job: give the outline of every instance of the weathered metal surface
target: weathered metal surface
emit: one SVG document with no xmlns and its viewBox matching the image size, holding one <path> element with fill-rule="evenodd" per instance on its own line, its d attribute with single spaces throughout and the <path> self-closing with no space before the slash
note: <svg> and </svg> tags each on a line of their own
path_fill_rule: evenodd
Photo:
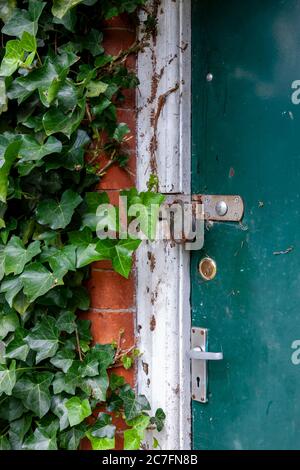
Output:
<svg viewBox="0 0 300 470">
<path fill-rule="evenodd" d="M 236 0 L 196 0 L 192 2 L 193 36 L 193 193 L 238 194 L 245 200 L 245 214 L 242 223 L 208 223 L 204 248 L 201 252 L 192 254 L 192 313 L 193 325 L 209 328 L 210 350 L 224 351 L 224 361 L 209 363 L 209 400 L 207 404 L 193 403 L 193 446 L 198 449 L 300 449 L 300 410 L 299 401 L 300 379 L 300 277 L 299 273 L 300 259 L 299 241 L 300 229 L 300 160 L 299 156 L 300 112 L 299 98 L 300 2 L 295 0 L 249 0 L 241 2 Z M 199 261 L 204 255 L 212 257 L 217 263 L 218 271 L 214 280 L 207 282 L 201 279 L 198 272 Z"/>
<path fill-rule="evenodd" d="M 242 220 L 244 212 L 244 204 L 242 198 L 238 195 L 210 195 L 206 194 L 198 195 L 194 194 L 192 197 L 192 200 L 202 203 L 204 206 L 204 216 L 205 220 L 220 221 L 227 221 L 238 222 Z M 221 212 L 224 210 L 224 213 Z"/>
<path fill-rule="evenodd" d="M 207 392 L 208 388 L 208 361 L 212 360 L 215 361 L 223 360 L 223 352 L 209 352 L 209 343 L 208 339 L 209 333 L 206 328 L 197 328 L 193 327 L 191 331 L 191 349 L 190 353 L 192 374 L 191 373 L 192 389 L 192 399 L 201 403 L 206 403 L 208 400 L 208 396 Z"/>
<path fill-rule="evenodd" d="M 151 243 L 144 242 L 139 248 L 137 256 L 137 329 L 139 340 L 139 346 L 143 354 L 138 371 L 138 390 L 149 397 L 153 409 L 161 407 L 165 410 L 167 417 L 164 431 L 157 436 L 162 449 L 189 449 L 191 440 L 190 391 L 190 362 L 188 354 L 190 342 L 189 265 L 189 254 L 183 247 L 172 242 L 162 242 Z M 160 192 L 170 193 L 190 194 L 190 27 L 190 1 L 180 0 L 175 2 L 171 0 L 164 0 L 154 3 L 153 11 L 157 14 L 157 33 L 153 32 L 149 41 L 150 45 L 138 58 L 138 72 L 140 83 L 138 92 L 137 179 L 139 189 L 145 190 L 150 174 L 158 174 Z M 150 434 L 145 446 L 152 448 L 153 438 Z"/>
</svg>

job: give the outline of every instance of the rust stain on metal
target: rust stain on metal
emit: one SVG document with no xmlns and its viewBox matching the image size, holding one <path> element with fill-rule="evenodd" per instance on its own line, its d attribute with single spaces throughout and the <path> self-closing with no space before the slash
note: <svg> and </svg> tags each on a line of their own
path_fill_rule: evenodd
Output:
<svg viewBox="0 0 300 470">
<path fill-rule="evenodd" d="M 150 270 L 153 274 L 156 264 L 156 260 L 155 255 L 151 252 L 149 250 L 147 254 L 148 258 L 150 267 Z"/>
<path fill-rule="evenodd" d="M 143 361 L 142 362 L 142 367 L 145 374 L 148 375 L 149 373 L 149 364 Z"/>
<path fill-rule="evenodd" d="M 152 315 L 150 321 L 150 331 L 154 331 L 156 327 L 156 319 L 154 315 Z"/>
<path fill-rule="evenodd" d="M 156 133 L 158 121 L 162 110 L 165 105 L 166 102 L 168 97 L 173 93 L 177 91 L 179 87 L 179 85 L 177 82 L 174 87 L 171 88 L 164 93 L 159 96 L 158 99 L 158 103 L 156 112 L 154 118 L 154 122 L 153 124 L 154 130 Z"/>
<path fill-rule="evenodd" d="M 151 297 L 150 301 L 153 306 L 157 298 L 158 294 L 157 290 L 155 290 L 155 291 L 151 293 Z"/>
<path fill-rule="evenodd" d="M 168 97 L 173 93 L 177 91 L 179 87 L 179 85 L 177 82 L 176 85 L 159 96 L 157 102 L 157 106 L 156 110 L 152 115 L 151 120 L 151 124 L 153 128 L 153 134 L 150 143 L 150 166 L 152 173 L 157 173 L 157 168 L 156 153 L 158 145 L 157 134 L 157 127 L 158 123 L 162 110 L 166 103 Z"/>
</svg>

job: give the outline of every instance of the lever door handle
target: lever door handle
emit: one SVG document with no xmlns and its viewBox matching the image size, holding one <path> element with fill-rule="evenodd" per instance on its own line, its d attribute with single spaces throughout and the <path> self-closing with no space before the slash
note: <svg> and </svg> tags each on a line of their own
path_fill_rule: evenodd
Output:
<svg viewBox="0 0 300 470">
<path fill-rule="evenodd" d="M 190 350 L 190 357 L 191 359 L 202 360 L 222 360 L 223 358 L 223 352 L 211 352 L 203 351 L 200 347 L 196 347 Z"/>
</svg>

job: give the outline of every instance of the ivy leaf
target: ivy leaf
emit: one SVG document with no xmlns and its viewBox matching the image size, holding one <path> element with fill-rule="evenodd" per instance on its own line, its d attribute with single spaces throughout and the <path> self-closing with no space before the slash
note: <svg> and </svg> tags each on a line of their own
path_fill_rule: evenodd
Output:
<svg viewBox="0 0 300 470">
<path fill-rule="evenodd" d="M 5 355 L 7 358 L 14 359 L 18 359 L 25 362 L 29 352 L 29 347 L 27 343 L 26 343 L 24 339 L 26 336 L 28 332 L 23 328 L 18 328 L 15 332 L 13 339 L 9 343 L 6 348 Z"/>
<path fill-rule="evenodd" d="M 49 357 L 53 357 L 58 350 L 59 340 L 59 336 L 60 332 L 56 325 L 56 321 L 53 317 L 49 316 L 45 316 L 41 321 L 34 326 L 26 338 L 27 343 L 31 349 L 37 352 L 36 359 L 36 364 Z"/>
<path fill-rule="evenodd" d="M 12 165 L 17 157 L 21 142 L 17 140 L 8 144 L 8 145 L 2 158 L 0 158 L 0 201 L 5 203 L 6 201 L 8 186 L 8 176 Z"/>
<path fill-rule="evenodd" d="M 23 32 L 21 39 L 21 45 L 24 51 L 29 52 L 35 52 L 37 48 L 37 42 L 35 36 L 32 35 L 26 31 Z"/>
<path fill-rule="evenodd" d="M 45 88 L 49 88 L 54 79 L 57 79 L 59 75 L 59 71 L 57 70 L 57 66 L 47 56 L 47 58 L 42 66 L 30 72 L 26 75 L 19 78 L 14 81 L 14 85 L 10 92 L 10 98 L 14 99 L 18 98 L 20 93 L 25 90 L 27 94 L 27 92 L 32 92 L 40 88 L 44 90 Z"/>
<path fill-rule="evenodd" d="M 99 207 L 103 204 L 109 204 L 109 199 L 107 193 L 92 192 L 88 192 L 85 196 L 84 200 L 86 208 L 83 214 L 82 221 L 84 227 L 87 227 L 96 232 L 97 225 L 99 220 L 99 216 L 97 215 L 97 211 Z"/>
<path fill-rule="evenodd" d="M 54 254 L 48 259 L 51 269 L 55 272 L 58 277 L 62 278 L 69 271 L 76 271 L 76 247 L 72 245 L 65 245 L 61 250 L 56 250 Z"/>
<path fill-rule="evenodd" d="M 54 137 L 49 137 L 43 144 L 39 144 L 33 136 L 27 135 L 22 135 L 21 139 L 21 143 L 19 151 L 19 157 L 21 158 L 21 162 L 35 161 L 39 161 L 45 156 L 54 153 L 60 153 L 62 149 L 62 145 L 60 141 Z"/>
<path fill-rule="evenodd" d="M 82 49 L 85 49 L 89 51 L 94 56 L 96 56 L 103 53 L 104 49 L 101 44 L 103 38 L 103 34 L 99 31 L 93 28 L 89 31 L 89 34 L 82 38 L 81 45 L 82 43 Z"/>
<path fill-rule="evenodd" d="M 57 395 L 52 397 L 51 406 L 51 410 L 59 419 L 60 431 L 62 431 L 68 427 L 69 426 L 68 415 L 68 411 L 65 405 L 68 399 L 60 395 Z"/>
<path fill-rule="evenodd" d="M 20 277 L 12 277 L 14 278 L 9 277 L 11 278 L 6 278 L 2 281 L 1 286 L 0 292 L 5 294 L 5 298 L 10 307 L 13 307 L 14 301 L 16 297 L 21 290 L 23 286 Z"/>
<path fill-rule="evenodd" d="M 72 293 L 71 289 L 68 288 L 63 286 L 59 286 L 49 291 L 37 300 L 38 304 L 47 306 L 48 307 L 59 307 L 62 309 L 66 308 L 69 301 L 72 297 Z M 47 260 L 43 260 L 44 263 Z"/>
<path fill-rule="evenodd" d="M 81 381 L 79 373 L 79 366 L 78 361 L 73 361 L 73 365 L 69 368 L 67 373 L 60 372 L 56 373 L 52 384 L 53 388 L 54 394 L 59 394 L 63 392 L 73 395 L 75 394 L 76 387 L 80 385 Z"/>
<path fill-rule="evenodd" d="M 37 208 L 37 219 L 40 224 L 44 225 L 48 225 L 54 230 L 61 228 L 65 228 L 70 222 L 72 218 L 75 208 L 81 203 L 82 199 L 78 194 L 71 190 L 66 190 L 63 194 L 59 202 L 52 199 L 48 199 L 41 202 L 40 203 Z"/>
<path fill-rule="evenodd" d="M 127 420 L 126 423 L 128 426 L 132 427 L 141 432 L 145 431 L 149 425 L 150 423 L 150 417 L 148 414 L 144 414 L 144 413 L 131 420 Z"/>
<path fill-rule="evenodd" d="M 9 368 L 0 364 L 0 394 L 4 393 L 9 396 L 12 395 L 12 391 L 16 383 L 16 362 L 17 361 L 13 360 L 10 365 Z"/>
<path fill-rule="evenodd" d="M 11 76 L 20 66 L 24 66 L 29 67 L 31 64 L 34 58 L 37 46 L 36 40 L 34 36 L 25 31 L 24 30 L 21 40 L 11 40 L 6 43 L 5 51 L 5 55 L 2 61 L 0 69 L 0 76 Z M 29 54 L 25 61 L 25 55 L 28 51 L 32 54 Z"/>
<path fill-rule="evenodd" d="M 101 438 L 93 437 L 90 432 L 87 432 L 86 435 L 90 442 L 93 450 L 107 450 L 114 449 L 115 447 L 115 438 Z"/>
<path fill-rule="evenodd" d="M 21 450 L 22 448 L 23 440 L 26 434 L 30 428 L 32 421 L 32 416 L 28 414 L 24 414 L 20 419 L 15 420 L 10 423 L 9 438 L 9 440 L 14 451 L 15 450 Z"/>
<path fill-rule="evenodd" d="M 124 431 L 124 450 L 139 450 L 140 448 L 142 439 L 141 434 L 137 429 L 133 428 L 134 429 L 129 429 Z"/>
<path fill-rule="evenodd" d="M 72 365 L 75 357 L 75 355 L 73 351 L 66 349 L 62 349 L 62 350 L 57 352 L 55 356 L 51 358 L 50 363 L 52 364 L 59 369 L 60 369 L 66 374 Z"/>
<path fill-rule="evenodd" d="M 42 120 L 44 129 L 47 135 L 51 135 L 55 133 L 61 133 L 65 134 L 69 139 L 73 133 L 74 133 L 82 121 L 85 114 L 85 98 L 77 101 L 78 105 L 74 110 L 66 114 L 59 109 L 54 107 L 50 109 L 47 113 L 45 113 Z"/>
<path fill-rule="evenodd" d="M 53 374 L 49 372 L 35 372 L 37 373 L 28 374 L 24 375 L 18 379 L 14 389 L 14 396 L 21 399 L 25 407 L 30 410 L 41 419 L 49 411 L 51 403 L 51 398 L 49 388 L 53 378 Z"/>
<path fill-rule="evenodd" d="M 94 437 L 98 437 L 101 438 L 105 437 L 108 438 L 112 438 L 115 436 L 116 426 L 112 424 L 112 416 L 103 412 L 98 414 L 97 420 L 90 430 L 90 434 Z"/>
<path fill-rule="evenodd" d="M 11 450 L 11 446 L 9 441 L 7 437 L 3 435 L 1 436 L 0 437 L 0 448 L 1 452 L 3 450 Z"/>
<path fill-rule="evenodd" d="M 133 359 L 129 356 L 126 355 L 122 357 L 122 362 L 123 366 L 126 370 L 131 368 L 133 363 Z"/>
<path fill-rule="evenodd" d="M 77 18 L 76 14 L 74 10 L 69 10 L 61 19 L 57 17 L 54 17 L 53 19 L 53 23 L 56 24 L 61 24 L 69 31 L 74 33 L 75 31 L 76 22 Z"/>
<path fill-rule="evenodd" d="M 70 425 L 70 426 L 74 426 L 80 423 L 92 413 L 89 401 L 85 399 L 81 401 L 79 397 L 72 397 L 65 403 L 68 413 L 68 418 Z"/>
<path fill-rule="evenodd" d="M 49 435 L 45 430 L 38 428 L 37 428 L 32 435 L 27 438 L 22 448 L 25 450 L 36 450 L 40 451 L 51 450 L 57 450 L 57 445 L 56 436 L 55 434 Z"/>
<path fill-rule="evenodd" d="M 81 424 L 80 426 L 74 427 L 68 430 L 61 433 L 60 434 L 60 445 L 63 449 L 72 450 L 77 450 L 80 443 L 85 434 L 85 429 L 83 425 Z"/>
<path fill-rule="evenodd" d="M 2 29 L 2 33 L 12 36 L 22 37 L 22 35 L 25 31 L 34 36 L 36 35 L 38 28 L 38 21 L 41 14 L 46 4 L 46 3 L 39 0 L 30 0 L 28 10 L 15 9 L 13 14 Z"/>
<path fill-rule="evenodd" d="M 62 281 L 56 277 L 56 275 L 47 270 L 40 262 L 36 262 L 28 265 L 25 269 L 21 275 L 22 282 L 24 287 L 24 292 L 28 299 L 32 302 L 47 292 L 52 288 L 58 285 L 62 284 Z"/>
<path fill-rule="evenodd" d="M 109 385 L 111 390 L 113 391 L 123 386 L 125 382 L 125 381 L 124 377 L 120 376 L 116 374 L 112 373 L 110 376 L 110 383 Z"/>
<path fill-rule="evenodd" d="M 70 334 L 74 332 L 76 328 L 76 316 L 73 312 L 69 311 L 65 311 L 61 313 L 57 319 L 56 324 L 60 331 L 64 331 Z"/>
<path fill-rule="evenodd" d="M 7 77 L 12 75 L 22 63 L 24 55 L 24 50 L 21 44 L 21 40 L 11 40 L 6 43 L 5 51 L 5 55 L 2 61 L 0 69 L 0 76 Z"/>
<path fill-rule="evenodd" d="M 118 244 L 114 248 L 114 254 L 112 259 L 113 265 L 114 270 L 126 278 L 128 278 L 132 267 L 132 256 L 133 252 L 137 249 L 141 242 L 141 240 L 137 239 L 128 239 L 126 240 L 119 240 Z"/>
<path fill-rule="evenodd" d="M 60 19 L 64 17 L 69 10 L 74 7 L 78 4 L 83 2 L 83 0 L 53 0 L 52 14 Z"/>
<path fill-rule="evenodd" d="M 69 79 L 67 79 L 62 85 L 59 89 L 56 97 L 57 99 L 58 104 L 63 111 L 66 112 L 73 110 L 76 106 L 78 101 L 78 92 L 76 87 L 73 82 Z"/>
<path fill-rule="evenodd" d="M 96 377 L 91 377 L 85 378 L 84 382 L 83 383 L 83 387 L 82 387 L 88 394 L 99 402 L 105 402 L 106 400 L 109 383 L 108 375 L 105 371 L 100 373 L 102 374 Z"/>
<path fill-rule="evenodd" d="M 16 6 L 16 0 L 0 0 L 0 16 L 1 20 L 5 23 L 7 22 L 13 13 L 14 10 Z"/>
<path fill-rule="evenodd" d="M 0 78 L 0 114 L 1 114 L 7 111 L 8 107 L 8 103 L 6 90 L 5 79 L 1 77 Z"/>
<path fill-rule="evenodd" d="M 112 344 L 97 344 L 90 350 L 89 355 L 90 359 L 94 358 L 98 360 L 100 371 L 106 370 L 107 368 L 113 364 L 115 355 L 115 350 Z"/>
<path fill-rule="evenodd" d="M 72 294 L 72 298 L 70 303 L 70 307 L 71 309 L 73 304 L 74 308 L 79 309 L 85 311 L 89 309 L 90 305 L 90 297 L 88 292 L 86 288 L 82 286 L 80 286 L 74 290 Z"/>
<path fill-rule="evenodd" d="M 86 434 L 92 445 L 93 450 L 107 450 L 115 448 L 115 435 L 116 427 L 112 423 L 112 417 L 105 413 L 99 413 L 96 423 L 92 426 Z"/>
<path fill-rule="evenodd" d="M 90 244 L 78 246 L 77 251 L 77 266 L 75 267 L 80 268 L 86 266 L 92 263 L 93 262 L 101 260 L 106 259 L 100 251 L 98 251 L 97 247 L 97 243 L 90 243 Z"/>
<path fill-rule="evenodd" d="M 19 319 L 17 314 L 13 311 L 8 311 L 10 312 L 4 313 L 5 312 L 0 313 L 0 339 L 4 339 L 7 335 L 7 334 L 16 330 L 19 326 Z"/>
<path fill-rule="evenodd" d="M 94 98 L 92 97 L 97 97 L 101 94 L 105 93 L 109 85 L 108 84 L 101 81 L 90 81 L 88 85 L 87 86 L 87 92 L 86 96 L 89 97 Z"/>
<path fill-rule="evenodd" d="M 89 351 L 82 362 L 80 369 L 81 377 L 94 377 L 98 375 L 99 373 L 99 362 L 97 358 L 92 356 L 94 355 Z"/>
<path fill-rule="evenodd" d="M 113 137 L 117 142 L 122 142 L 124 138 L 130 131 L 129 127 L 124 123 L 119 123 L 114 132 Z"/>
<path fill-rule="evenodd" d="M 155 416 L 151 418 L 151 423 L 155 425 L 156 425 L 157 431 L 159 431 L 159 432 L 163 429 L 164 425 L 164 422 L 166 418 L 166 416 L 164 412 L 161 408 L 158 408 L 156 411 Z"/>
<path fill-rule="evenodd" d="M 7 275 L 12 273 L 16 275 L 21 273 L 28 262 L 32 260 L 32 258 L 39 254 L 41 251 L 40 246 L 40 242 L 36 241 L 32 243 L 25 249 L 22 241 L 18 236 L 13 236 L 5 247 L 4 252 L 4 262 L 5 274 Z"/>
<path fill-rule="evenodd" d="M 136 417 L 146 410 L 150 410 L 150 405 L 148 401 L 144 395 L 136 395 L 129 385 L 124 385 L 120 390 L 119 396 L 122 400 L 124 405 L 124 409 L 126 420 L 130 420 Z"/>
<path fill-rule="evenodd" d="M 12 396 L 1 397 L 0 408 L 0 418 L 1 418 L 10 422 L 11 422 L 19 418 L 23 415 L 25 409 L 21 401 Z"/>
</svg>

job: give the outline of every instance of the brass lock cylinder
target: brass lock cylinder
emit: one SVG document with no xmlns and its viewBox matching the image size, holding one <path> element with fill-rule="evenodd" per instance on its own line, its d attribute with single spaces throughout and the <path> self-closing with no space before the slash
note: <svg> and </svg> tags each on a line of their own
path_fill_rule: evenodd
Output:
<svg viewBox="0 0 300 470">
<path fill-rule="evenodd" d="M 207 281 L 209 281 L 215 278 L 217 271 L 217 267 L 216 263 L 213 259 L 209 257 L 205 257 L 200 261 L 199 266 L 199 272 L 203 279 Z"/>
</svg>

